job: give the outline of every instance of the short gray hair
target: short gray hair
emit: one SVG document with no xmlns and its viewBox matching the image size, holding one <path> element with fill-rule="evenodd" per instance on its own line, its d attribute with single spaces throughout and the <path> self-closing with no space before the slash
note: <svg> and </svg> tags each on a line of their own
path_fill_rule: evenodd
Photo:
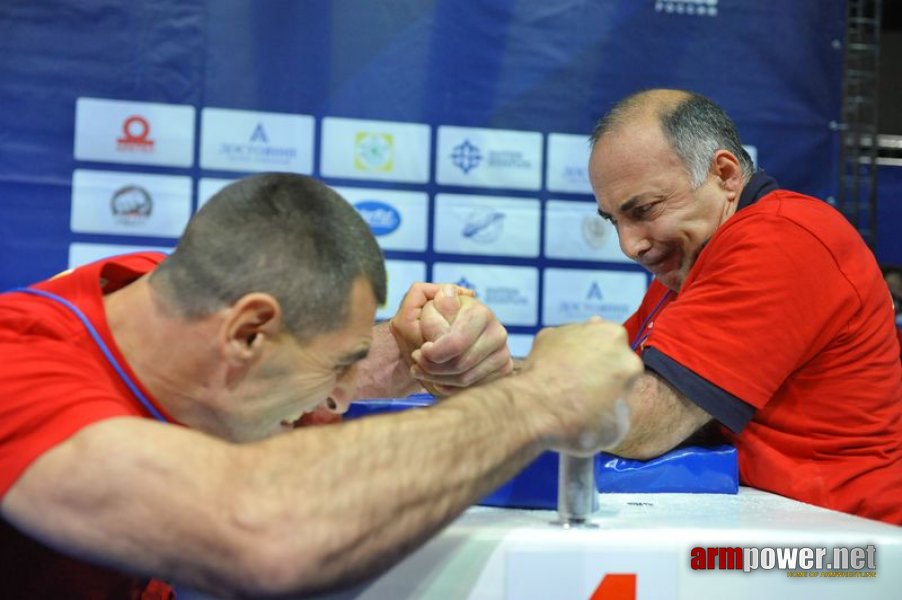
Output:
<svg viewBox="0 0 902 600">
<path fill-rule="evenodd" d="M 686 98 L 659 112 L 659 123 L 666 138 L 686 170 L 693 188 L 700 186 L 707 177 L 716 150 L 726 149 L 736 156 L 740 164 L 746 182 L 756 170 L 748 153 L 743 147 L 735 124 L 722 108 L 704 96 L 686 91 Z M 646 104 L 649 91 L 642 91 L 623 99 L 598 121 L 590 137 L 590 141 L 593 146 L 601 136 L 622 123 L 640 107 Z"/>
</svg>

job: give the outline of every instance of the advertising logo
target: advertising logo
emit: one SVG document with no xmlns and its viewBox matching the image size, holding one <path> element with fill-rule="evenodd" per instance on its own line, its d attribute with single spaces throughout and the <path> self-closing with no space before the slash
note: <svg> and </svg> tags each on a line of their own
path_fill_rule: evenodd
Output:
<svg viewBox="0 0 902 600">
<path fill-rule="evenodd" d="M 364 171 L 373 171 L 388 172 L 393 169 L 393 150 L 394 146 L 392 133 L 358 132 L 355 137 L 355 145 L 354 164 L 356 169 Z"/>
<path fill-rule="evenodd" d="M 590 248 L 597 249 L 602 247 L 608 239 L 611 228 L 601 218 L 596 215 L 589 214 L 583 217 L 581 225 L 581 230 L 583 239 Z"/>
<path fill-rule="evenodd" d="M 644 273 L 636 272 L 597 271 L 572 269 L 545 268 L 544 273 L 544 284 L 543 321 L 544 325 L 557 325 L 584 320 L 596 315 L 612 321 L 623 322 L 640 303 L 646 288 L 646 277 Z"/>
<path fill-rule="evenodd" d="M 80 97 L 76 99 L 74 154 L 75 160 L 181 167 L 189 167 L 194 164 L 195 110 L 193 106 Z"/>
<path fill-rule="evenodd" d="M 473 241 L 485 244 L 495 242 L 501 236 L 503 229 L 505 214 L 488 207 L 482 207 L 474 210 L 467 215 L 464 227 L 461 233 L 463 237 Z"/>
<path fill-rule="evenodd" d="M 459 185 L 481 187 L 537 190 L 541 188 L 543 152 L 543 134 L 538 132 L 449 126 L 439 126 L 438 131 L 436 160 L 436 182 L 443 185 Z"/>
<path fill-rule="evenodd" d="M 464 140 L 462 143 L 454 147 L 451 156 L 453 164 L 461 170 L 464 174 L 468 174 L 471 170 L 475 169 L 483 158 L 478 147 L 474 145 L 468 140 Z"/>
<path fill-rule="evenodd" d="M 192 179 L 187 176 L 161 175 L 144 173 L 100 171 L 78 169 L 73 172 L 70 220 L 70 227 L 73 232 L 112 235 L 139 235 L 177 238 L 182 234 L 191 214 L 192 202 Z"/>
<path fill-rule="evenodd" d="M 313 150 L 315 121 L 312 116 L 306 115 L 251 111 L 206 107 L 201 112 L 201 144 L 200 161 L 202 169 L 261 172 L 276 171 L 310 174 L 313 170 Z"/>
<path fill-rule="evenodd" d="M 145 188 L 137 185 L 127 185 L 116 190 L 110 199 L 110 206 L 114 219 L 119 223 L 126 225 L 135 225 L 147 221 L 153 210 L 153 203 L 151 195 Z"/>
<path fill-rule="evenodd" d="M 270 145 L 268 136 L 262 123 L 257 123 L 246 143 L 235 143 L 225 142 L 221 143 L 219 148 L 220 158 L 230 163 L 258 163 L 262 165 L 284 167 L 297 159 L 298 149 L 291 147 Z"/>
<path fill-rule="evenodd" d="M 149 138 L 150 132 L 150 125 L 146 118 L 139 115 L 131 115 L 123 121 L 122 126 L 123 136 L 117 139 L 117 148 L 122 151 L 152 152 L 154 148 L 154 141 Z"/>
<path fill-rule="evenodd" d="M 625 256 L 620 248 L 615 227 L 597 214 L 598 207 L 593 201 L 547 200 L 545 207 L 544 234 L 544 253 L 547 258 L 630 263 L 629 258 Z"/>
<path fill-rule="evenodd" d="M 704 16 L 717 17 L 717 8 L 718 0 L 655 0 L 655 11 L 673 14 L 706 17 Z"/>
<path fill-rule="evenodd" d="M 503 256 L 537 257 L 540 251 L 541 205 L 537 198 L 530 198 L 436 193 L 433 227 L 433 249 L 437 252 L 446 253 Z"/>
<path fill-rule="evenodd" d="M 430 180 L 431 138 L 431 126 L 416 123 L 323 117 L 320 153 L 320 174 L 325 177 L 406 182 L 411 183 L 426 183 Z"/>
<path fill-rule="evenodd" d="M 787 577 L 830 577 L 853 578 L 877 577 L 876 547 L 872 544 L 865 547 L 834 547 L 830 549 L 822 547 L 693 547 L 690 552 L 690 568 L 695 571 L 704 570 L 730 570 L 748 573 L 755 570 L 785 570 Z"/>
<path fill-rule="evenodd" d="M 566 321 L 579 321 L 594 315 L 598 315 L 608 317 L 612 315 L 623 316 L 623 321 L 632 307 L 624 302 L 605 302 L 605 296 L 602 291 L 601 285 L 596 281 L 591 281 L 584 293 L 582 300 L 560 300 L 555 308 L 563 316 Z"/>
<path fill-rule="evenodd" d="M 258 123 L 251 136 L 250 141 L 253 142 L 259 142 L 264 144 L 268 144 L 269 140 L 262 123 Z"/>
<path fill-rule="evenodd" d="M 364 200 L 354 204 L 354 206 L 369 226 L 373 234 L 377 237 L 390 234 L 399 228 L 402 220 L 399 211 L 389 204 L 375 200 Z"/>
<path fill-rule="evenodd" d="M 590 286 L 589 290 L 586 296 L 586 300 L 596 300 L 600 301 L 604 299 L 601 289 L 598 283 L 593 281 Z"/>
</svg>

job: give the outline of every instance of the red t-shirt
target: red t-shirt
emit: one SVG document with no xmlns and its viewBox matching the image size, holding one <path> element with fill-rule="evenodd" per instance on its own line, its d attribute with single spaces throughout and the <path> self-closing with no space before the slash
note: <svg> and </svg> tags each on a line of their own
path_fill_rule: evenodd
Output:
<svg viewBox="0 0 902 600">
<path fill-rule="evenodd" d="M 778 189 L 743 208 L 717 230 L 686 277 L 678 296 L 654 280 L 637 312 L 626 323 L 631 339 L 644 340 L 640 347 L 645 364 L 726 426 L 724 432 L 738 448 L 741 483 L 813 504 L 902 525 L 902 374 L 892 306 L 874 257 L 844 217 L 820 200 Z"/>
<path fill-rule="evenodd" d="M 0 498 L 36 458 L 88 425 L 107 418 L 130 415 L 150 418 L 150 414 L 135 398 L 116 373 L 78 318 L 68 309 L 49 299 L 16 292 L 0 295 Z M 172 590 L 160 582 L 141 579 L 78 561 L 39 544 L 0 520 L 0 574 L 5 594 L 22 598 L 169 598 Z M 125 362 L 108 328 L 103 307 L 103 294 L 115 291 L 153 269 L 165 256 L 157 252 L 116 257 L 91 264 L 32 286 L 57 295 L 75 304 L 89 319 L 113 355 L 142 393 L 167 417 Z"/>
</svg>

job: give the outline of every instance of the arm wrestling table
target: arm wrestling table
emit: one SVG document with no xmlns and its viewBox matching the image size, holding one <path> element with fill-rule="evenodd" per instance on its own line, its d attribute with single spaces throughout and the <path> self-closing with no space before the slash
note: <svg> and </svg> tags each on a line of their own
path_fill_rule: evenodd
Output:
<svg viewBox="0 0 902 600">
<path fill-rule="evenodd" d="M 565 529 L 552 523 L 557 519 L 556 511 L 472 507 L 428 543 L 380 577 L 347 591 L 324 596 L 333 600 L 467 599 L 472 600 L 641 600 L 725 598 L 736 600 L 757 598 L 896 600 L 902 596 L 902 528 L 816 507 L 750 488 L 741 488 L 738 495 L 708 494 L 600 494 L 600 511 L 591 519 L 595 527 Z M 826 569 L 808 571 L 817 575 L 800 576 L 801 569 L 692 570 L 693 548 L 826 548 L 828 562 L 835 547 L 864 548 L 872 545 L 876 568 L 864 568 L 854 577 L 825 576 Z M 179 599 L 205 597 L 181 589 Z"/>
</svg>

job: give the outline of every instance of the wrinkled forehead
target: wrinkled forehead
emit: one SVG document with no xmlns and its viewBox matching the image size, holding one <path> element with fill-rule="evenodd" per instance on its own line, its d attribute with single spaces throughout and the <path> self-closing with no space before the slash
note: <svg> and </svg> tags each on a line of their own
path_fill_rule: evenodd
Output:
<svg viewBox="0 0 902 600">
<path fill-rule="evenodd" d="M 688 180 L 683 164 L 658 129 L 637 127 L 615 129 L 602 136 L 593 147 L 589 163 L 589 177 L 596 199 L 607 213 L 632 197 L 668 188 L 684 178 Z"/>
</svg>

